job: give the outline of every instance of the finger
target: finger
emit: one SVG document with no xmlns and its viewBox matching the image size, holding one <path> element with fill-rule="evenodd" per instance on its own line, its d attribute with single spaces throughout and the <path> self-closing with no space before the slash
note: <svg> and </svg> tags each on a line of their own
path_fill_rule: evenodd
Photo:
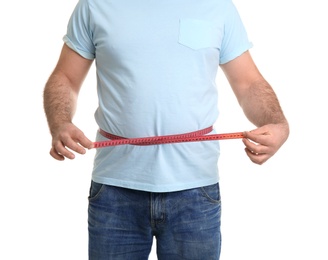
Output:
<svg viewBox="0 0 328 260">
<path fill-rule="evenodd" d="M 71 139 L 68 140 L 64 143 L 66 147 L 75 152 L 76 152 L 80 154 L 85 154 L 86 152 L 85 148 L 83 147 L 77 142 Z"/>
<path fill-rule="evenodd" d="M 53 149 L 58 155 L 63 156 L 69 159 L 74 159 L 75 157 L 75 156 L 72 152 L 67 149 L 66 148 L 64 144 L 60 142 L 59 142 L 54 145 L 53 144 Z"/>
<path fill-rule="evenodd" d="M 268 153 L 269 150 L 267 146 L 260 144 L 259 144 L 252 142 L 245 138 L 242 139 L 242 140 L 246 148 L 250 151 L 256 154 L 263 154 Z"/>
<path fill-rule="evenodd" d="M 93 147 L 93 142 L 87 138 L 84 134 L 81 134 L 78 138 L 78 140 L 77 140 L 79 144 L 80 144 L 84 147 L 88 149 L 94 148 Z"/>
<path fill-rule="evenodd" d="M 262 154 L 254 153 L 254 152 L 249 150 L 246 148 L 245 147 L 245 151 L 247 155 L 253 163 L 260 165 L 261 165 L 269 159 L 267 158 L 269 158 L 267 154 Z"/>
<path fill-rule="evenodd" d="M 62 161 L 65 159 L 64 156 L 61 155 L 57 153 L 55 149 L 53 147 L 52 149 L 51 147 L 50 154 L 53 158 L 57 160 Z"/>
<path fill-rule="evenodd" d="M 267 139 L 268 140 L 267 136 L 268 138 L 268 132 L 261 132 L 252 131 L 248 132 L 244 132 L 244 137 L 251 140 L 256 143 L 266 144 Z"/>
</svg>

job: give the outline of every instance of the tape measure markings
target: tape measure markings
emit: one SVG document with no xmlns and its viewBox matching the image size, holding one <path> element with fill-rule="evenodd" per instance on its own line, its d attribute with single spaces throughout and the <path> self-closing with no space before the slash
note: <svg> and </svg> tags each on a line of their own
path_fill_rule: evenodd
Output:
<svg viewBox="0 0 328 260">
<path fill-rule="evenodd" d="M 123 138 L 119 139 L 116 135 L 116 139 L 114 139 L 103 141 L 93 142 L 93 148 L 100 148 L 112 146 L 125 145 L 129 144 L 132 145 L 157 145 L 161 144 L 180 143 L 190 142 L 209 141 L 218 140 L 233 139 L 237 139 L 244 138 L 243 132 L 234 132 L 236 133 L 213 134 L 209 135 L 191 136 L 186 136 L 187 134 L 178 135 L 160 136 L 151 137 L 133 138 Z"/>
</svg>

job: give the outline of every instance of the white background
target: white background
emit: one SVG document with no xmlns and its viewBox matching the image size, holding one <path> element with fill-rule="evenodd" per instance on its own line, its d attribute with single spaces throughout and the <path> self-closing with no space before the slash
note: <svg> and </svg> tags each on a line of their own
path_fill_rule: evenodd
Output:
<svg viewBox="0 0 328 260">
<path fill-rule="evenodd" d="M 270 1 L 256 0 L 234 0 L 254 45 L 251 52 L 261 72 L 274 88 L 290 123 L 291 131 L 289 140 L 273 158 L 262 166 L 252 164 L 245 155 L 240 140 L 221 141 L 222 155 L 219 160 L 222 200 L 222 260 L 328 260 L 328 214 L 326 209 L 328 196 L 327 181 L 327 100 L 326 96 L 327 82 L 327 28 L 328 22 L 325 1 L 281 0 Z M 0 11 L 1 41 L 0 101 L 1 125 L 1 141 L 0 236 L 1 242 L 0 259 L 71 260 L 87 260 L 87 201 L 94 149 L 72 161 L 57 162 L 48 155 L 51 141 L 43 111 L 42 94 L 44 85 L 57 61 L 68 20 L 77 0 L 34 0 L 26 1 L 3 1 Z M 219 132 L 230 132 L 248 130 L 254 128 L 244 117 L 222 73 L 219 70 L 218 81 L 221 94 L 220 101 L 221 115 L 216 125 Z M 92 140 L 97 129 L 92 115 L 97 105 L 94 67 L 92 67 L 80 95 L 75 122 Z M 155 259 L 155 253 L 151 252 L 151 259 Z"/>
</svg>

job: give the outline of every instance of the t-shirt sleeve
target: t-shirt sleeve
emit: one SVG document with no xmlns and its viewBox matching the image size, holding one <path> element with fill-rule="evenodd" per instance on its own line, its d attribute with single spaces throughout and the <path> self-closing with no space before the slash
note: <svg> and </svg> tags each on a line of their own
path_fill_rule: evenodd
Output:
<svg viewBox="0 0 328 260">
<path fill-rule="evenodd" d="M 95 58 L 95 47 L 92 38 L 90 11 L 87 0 L 80 0 L 77 4 L 69 20 L 67 28 L 67 34 L 63 37 L 63 41 L 72 49 L 83 57 L 91 60 Z"/>
<path fill-rule="evenodd" d="M 221 45 L 220 56 L 220 64 L 226 63 L 236 58 L 249 49 L 254 45 L 249 41 L 247 33 L 243 23 L 239 14 L 236 8 L 232 2 L 228 0 L 227 7 L 227 15 L 225 19 L 224 28 L 224 34 Z"/>
</svg>

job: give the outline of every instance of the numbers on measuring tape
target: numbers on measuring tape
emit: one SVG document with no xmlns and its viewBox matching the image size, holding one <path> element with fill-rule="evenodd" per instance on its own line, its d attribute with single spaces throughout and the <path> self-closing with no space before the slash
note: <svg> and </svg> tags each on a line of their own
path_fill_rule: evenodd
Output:
<svg viewBox="0 0 328 260">
<path fill-rule="evenodd" d="M 142 145 L 140 146 L 151 145 L 169 144 L 178 143 L 193 142 L 208 141 L 220 140 L 231 139 L 239 139 L 245 137 L 241 131 L 236 133 L 216 134 L 186 137 L 183 135 L 177 135 L 165 136 L 155 137 L 133 138 L 123 138 L 119 139 L 117 138 L 105 141 L 94 142 L 93 148 L 100 148 L 112 146 L 127 145 Z"/>
</svg>

